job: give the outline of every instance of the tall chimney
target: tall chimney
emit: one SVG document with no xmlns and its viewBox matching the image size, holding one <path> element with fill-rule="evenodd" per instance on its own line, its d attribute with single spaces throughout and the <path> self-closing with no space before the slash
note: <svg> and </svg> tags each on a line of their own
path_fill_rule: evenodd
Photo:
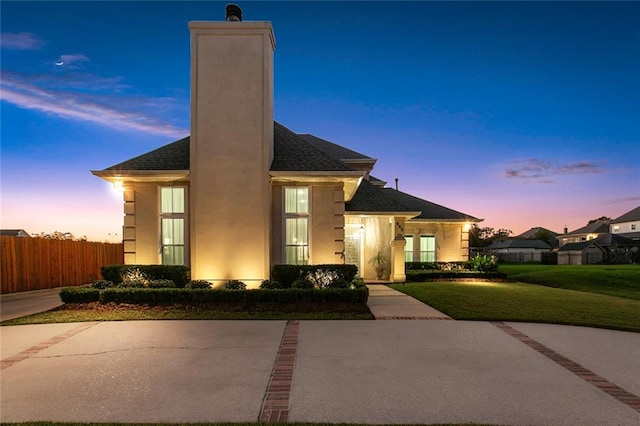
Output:
<svg viewBox="0 0 640 426">
<path fill-rule="evenodd" d="M 395 178 L 395 188 L 397 191 L 399 187 L 398 182 L 399 184 L 399 179 L 397 178 Z"/>
<path fill-rule="evenodd" d="M 231 279 L 241 280 L 252 287 L 269 277 L 270 257 L 271 197 L 269 170 L 273 157 L 273 56 L 275 42 L 270 22 L 242 22 L 242 12 L 238 6 L 229 3 L 226 8 L 226 20 L 212 22 L 194 21 L 189 23 L 191 38 L 191 112 L 189 214 L 191 269 L 192 278 L 211 280 L 218 284 Z"/>
</svg>

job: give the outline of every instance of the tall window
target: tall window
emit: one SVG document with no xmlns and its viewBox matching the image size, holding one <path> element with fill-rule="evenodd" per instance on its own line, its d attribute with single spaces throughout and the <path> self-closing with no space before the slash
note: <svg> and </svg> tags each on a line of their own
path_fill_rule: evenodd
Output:
<svg viewBox="0 0 640 426">
<path fill-rule="evenodd" d="M 284 187 L 285 237 L 285 256 L 287 264 L 308 264 L 309 260 L 309 218 L 310 214 L 309 201 L 309 187 Z"/>
<path fill-rule="evenodd" d="M 161 223 L 161 252 L 162 264 L 173 265 L 185 265 L 185 188 L 181 187 L 162 187 L 160 195 L 161 201 L 160 215 Z"/>
<path fill-rule="evenodd" d="M 406 242 L 404 250 L 405 260 L 405 262 L 412 262 L 414 261 L 413 257 L 413 253 L 414 237 L 412 236 L 405 236 L 405 240 Z"/>
<path fill-rule="evenodd" d="M 426 236 L 422 235 L 424 236 L 420 236 L 420 262 L 435 262 L 436 260 L 435 252 L 436 248 L 435 243 L 435 236 Z"/>
</svg>

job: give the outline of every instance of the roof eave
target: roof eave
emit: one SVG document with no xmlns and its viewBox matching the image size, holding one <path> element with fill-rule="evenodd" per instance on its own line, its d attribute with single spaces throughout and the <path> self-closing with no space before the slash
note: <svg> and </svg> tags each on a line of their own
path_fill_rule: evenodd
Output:
<svg viewBox="0 0 640 426">
<path fill-rule="evenodd" d="M 92 174 L 113 183 L 116 182 L 168 182 L 189 180 L 189 170 L 100 170 L 96 171 L 91 171 Z"/>
<path fill-rule="evenodd" d="M 404 217 L 408 219 L 412 218 L 421 214 L 423 212 L 417 211 L 410 212 L 408 211 L 349 211 L 345 211 L 344 215 L 355 216 L 385 216 Z"/>
<path fill-rule="evenodd" d="M 478 223 L 484 221 L 484 219 L 482 219 L 471 217 L 466 218 L 453 219 L 421 218 L 416 218 L 411 220 L 411 222 L 415 222 L 436 223 L 450 222 L 457 223 L 471 223 L 469 222 Z"/>
</svg>

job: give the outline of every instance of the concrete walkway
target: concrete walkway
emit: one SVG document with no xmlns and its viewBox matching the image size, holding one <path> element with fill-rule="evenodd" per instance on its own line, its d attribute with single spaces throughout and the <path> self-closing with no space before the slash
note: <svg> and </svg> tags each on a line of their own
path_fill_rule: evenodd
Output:
<svg viewBox="0 0 640 426">
<path fill-rule="evenodd" d="M 145 423 L 150 422 L 292 422 L 398 424 L 482 423 L 509 425 L 640 425 L 640 333 L 543 324 L 455 321 L 418 321 L 406 319 L 447 319 L 445 315 L 385 286 L 371 285 L 369 302 L 377 319 L 402 319 L 395 321 L 143 321 L 75 323 L 0 327 L 1 357 L 0 422 L 48 421 Z M 7 302 L 25 299 L 18 297 L 2 297 L 3 309 Z M 22 301 L 24 312 L 34 310 Z M 47 298 L 38 293 L 33 300 Z"/>
<path fill-rule="evenodd" d="M 88 422 L 243 422 L 270 421 L 389 424 L 484 423 L 508 425 L 639 425 L 640 416 L 640 334 L 557 325 L 452 321 L 398 321 L 139 321 L 15 326 L 0 328 L 2 347 L 0 422 L 49 421 Z"/>
<path fill-rule="evenodd" d="M 369 293 L 368 306 L 371 312 L 376 320 L 414 320 L 418 319 L 425 320 L 451 320 L 452 318 L 437 310 L 411 297 L 384 285 L 376 284 L 368 284 Z"/>
</svg>

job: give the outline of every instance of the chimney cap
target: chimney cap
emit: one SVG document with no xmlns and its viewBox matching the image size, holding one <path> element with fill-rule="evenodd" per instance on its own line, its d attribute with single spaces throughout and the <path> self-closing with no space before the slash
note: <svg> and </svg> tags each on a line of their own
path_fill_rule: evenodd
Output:
<svg viewBox="0 0 640 426">
<path fill-rule="evenodd" d="M 226 5 L 226 20 L 229 21 L 242 21 L 242 12 L 241 8 L 237 5 L 232 3 L 230 3 Z"/>
</svg>

